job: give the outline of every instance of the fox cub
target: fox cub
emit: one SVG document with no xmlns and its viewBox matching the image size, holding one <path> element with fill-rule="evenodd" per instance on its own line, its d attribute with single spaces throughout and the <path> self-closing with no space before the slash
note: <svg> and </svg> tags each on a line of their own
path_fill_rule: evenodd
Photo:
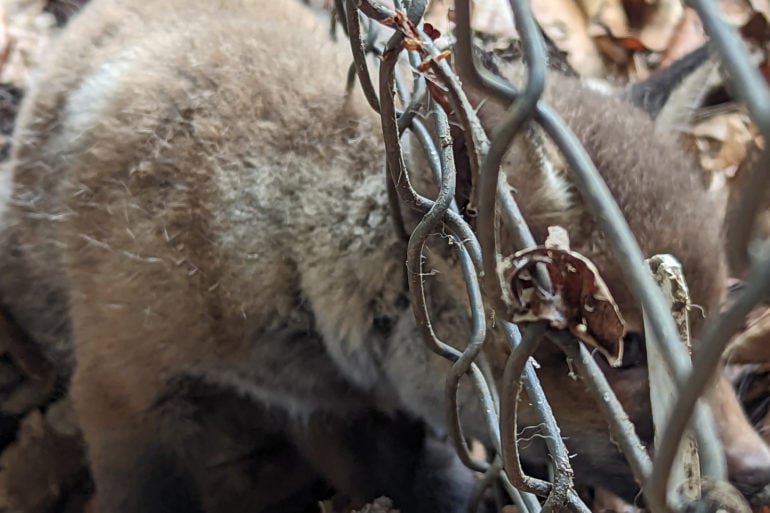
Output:
<svg viewBox="0 0 770 513">
<path fill-rule="evenodd" d="M 327 21 L 293 0 L 93 0 L 59 37 L 20 112 L 10 167 L 0 176 L 13 190 L 2 206 L 0 277 L 3 303 L 23 329 L 71 379 L 71 393 L 86 441 L 101 513 L 199 512 L 224 510 L 208 484 L 203 460 L 212 422 L 233 417 L 267 443 L 280 437 L 334 487 L 356 497 L 388 494 L 404 512 L 465 511 L 473 477 L 441 438 L 446 430 L 445 378 L 449 363 L 429 351 L 419 337 L 405 288 L 405 243 L 394 231 L 389 214 L 380 121 L 358 91 L 346 96 L 343 85 L 351 57 L 347 46 L 327 38 Z M 695 163 L 649 115 L 619 97 L 599 93 L 577 79 L 551 72 L 545 97 L 583 142 L 621 207 L 645 254 L 672 253 L 682 261 L 695 302 L 711 313 L 722 299 L 725 269 L 721 247 L 719 206 L 708 196 Z M 629 324 L 629 345 L 641 331 L 641 318 L 602 236 L 558 160 L 544 171 L 517 142 L 503 162 L 513 193 L 540 243 L 551 224 L 566 227 L 576 249 L 596 262 Z M 539 372 L 581 479 L 632 498 L 639 490 L 584 386 L 570 378 L 564 356 L 545 344 L 538 354 Z M 436 236 L 426 262 L 430 309 L 440 338 L 461 348 L 470 329 L 461 276 L 444 240 Z M 761 486 L 770 473 L 770 454 L 739 412 L 720 424 L 735 481 Z M 652 440 L 645 364 L 642 358 L 621 368 L 606 368 L 608 377 L 645 442 Z M 480 410 L 467 383 L 461 388 L 462 420 L 468 435 L 488 440 Z M 291 511 L 291 507 L 270 495 L 282 478 L 263 471 L 251 486 L 265 495 L 253 504 L 254 511 Z M 485 352 L 494 374 L 499 377 L 507 356 L 499 329 L 490 323 Z M 482 122 L 491 130 L 499 120 L 500 105 L 475 93 Z M 735 397 L 721 380 L 711 402 L 719 410 L 738 411 Z M 525 463 L 538 473 L 548 460 L 536 442 L 524 449 Z M 519 417 L 522 427 L 539 424 L 525 400 Z M 201 386 L 226 399 L 199 401 Z M 414 166 L 415 182 L 431 175 L 425 166 Z M 503 74 L 516 81 L 522 66 L 512 65 Z"/>
</svg>

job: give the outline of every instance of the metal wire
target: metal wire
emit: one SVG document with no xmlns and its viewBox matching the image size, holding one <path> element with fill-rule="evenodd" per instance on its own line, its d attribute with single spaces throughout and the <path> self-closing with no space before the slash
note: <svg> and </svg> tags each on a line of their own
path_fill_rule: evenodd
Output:
<svg viewBox="0 0 770 513">
<path fill-rule="evenodd" d="M 700 349 L 696 354 L 693 371 L 680 393 L 673 409 L 678 412 L 667 425 L 656 453 L 656 473 L 650 483 L 648 500 L 654 503 L 662 503 L 673 458 L 697 400 L 718 365 L 723 351 L 733 334 L 739 329 L 746 314 L 759 303 L 770 286 L 770 262 L 766 258 L 756 262 L 748 280 L 749 285 L 728 311 L 712 321 L 707 331 Z M 701 0 L 689 0 L 689 4 L 696 10 L 713 45 L 720 55 L 722 64 L 728 71 L 731 85 L 737 97 L 744 102 L 765 141 L 770 141 L 770 93 L 763 78 L 753 66 L 739 35 L 721 18 L 716 3 Z M 770 147 L 767 147 L 756 163 L 742 195 L 737 214 L 731 224 L 728 255 L 732 256 L 732 265 L 741 268 L 748 262 L 748 256 L 742 251 L 747 247 L 753 225 L 761 202 L 761 198 L 770 183 Z"/>
<path fill-rule="evenodd" d="M 635 433 L 635 429 L 621 405 L 613 393 L 606 393 L 610 388 L 604 375 L 586 348 L 571 337 L 563 333 L 552 333 L 551 337 L 557 345 L 561 347 L 574 364 L 596 400 L 604 415 L 608 419 L 611 435 L 617 442 L 626 456 L 635 479 L 640 486 L 647 482 L 652 472 L 652 463 L 645 450 Z"/>
<path fill-rule="evenodd" d="M 770 259 L 756 264 L 751 285 L 729 311 L 712 322 L 692 368 L 664 298 L 643 262 L 643 256 L 623 216 L 591 160 L 574 135 L 553 110 L 541 101 L 546 65 L 544 45 L 527 0 L 511 0 L 528 70 L 525 86 L 521 91 L 480 67 L 473 58 L 469 0 L 455 1 L 456 38 L 453 63 L 466 84 L 511 105 L 489 141 L 455 74 L 420 25 L 426 0 L 406 1 L 406 17 L 372 0 L 335 0 L 336 9 L 345 11 L 346 31 L 350 38 L 355 70 L 370 106 L 381 114 L 393 203 L 416 211 L 423 217 L 409 236 L 407 266 L 413 312 L 421 334 L 429 348 L 453 363 L 446 382 L 449 433 L 464 464 L 485 474 L 475 490 L 473 503 L 478 505 L 484 488 L 497 479 L 524 513 L 538 513 L 540 506 L 530 492 L 545 499 L 543 509 L 588 512 L 572 487 L 572 469 L 555 419 L 529 358 L 544 336 L 553 341 L 571 358 L 606 419 L 611 435 L 622 451 L 651 508 L 658 513 L 677 506 L 664 503 L 671 463 L 686 425 L 693 426 L 698 443 L 704 476 L 723 481 L 726 475 L 724 456 L 709 410 L 697 401 L 727 342 L 746 313 L 770 285 Z M 500 322 L 511 352 L 506 368 L 498 409 L 495 386 L 476 363 L 487 334 L 485 307 L 498 313 L 505 312 L 497 268 L 499 253 L 495 239 L 500 219 L 520 249 L 536 244 L 499 170 L 501 159 L 513 140 L 530 123 L 536 123 L 561 152 L 569 166 L 575 186 L 609 242 L 631 292 L 650 317 L 650 328 L 680 391 L 675 410 L 680 414 L 666 427 L 653 464 L 610 386 L 586 348 L 565 332 L 555 332 L 538 323 L 525 328 L 522 336 L 514 324 Z M 427 239 L 441 230 L 449 234 L 464 280 L 472 330 L 462 352 L 439 339 L 431 322 L 421 268 Z M 468 207 L 478 212 L 475 232 L 460 215 L 454 198 L 456 176 L 446 115 L 434 104 L 435 131 L 441 144 L 437 147 L 424 124 L 415 115 L 427 99 L 425 75 L 415 72 L 411 90 L 395 70 L 406 38 L 419 41 L 419 49 L 411 48 L 408 59 L 414 69 L 429 70 L 446 95 L 463 130 L 472 176 L 479 178 Z M 766 141 L 770 139 L 770 95 L 760 76 L 753 70 L 737 34 L 720 19 L 713 2 L 691 0 L 731 74 L 735 93 L 744 100 Z M 517 444 L 517 396 L 524 388 L 540 421 L 554 469 L 553 483 L 527 476 L 521 467 Z M 491 464 L 471 458 L 459 418 L 458 391 L 462 379 L 471 379 L 494 448 L 500 456 Z M 423 197 L 411 186 L 400 137 L 410 130 L 422 149 L 439 189 L 436 199 Z M 372 84 L 360 24 L 359 13 L 396 31 L 380 52 L 379 89 Z M 735 225 L 751 226 L 769 178 L 765 168 L 757 168 L 751 179 L 754 192 L 742 205 Z M 748 227 L 733 237 L 745 247 L 750 233 Z M 399 113 L 395 104 L 396 90 L 405 109 Z M 770 163 L 769 152 L 759 161 Z"/>
<path fill-rule="evenodd" d="M 720 55 L 722 64 L 727 71 L 731 87 L 738 98 L 744 102 L 765 141 L 770 141 L 770 92 L 763 77 L 752 65 L 749 55 L 738 34 L 720 16 L 717 3 L 706 0 L 689 0 L 688 3 L 699 15 L 714 47 Z M 770 147 L 766 146 L 741 192 L 741 199 L 728 233 L 728 254 L 733 268 L 740 269 L 744 268 L 750 263 L 746 250 L 762 197 L 770 183 Z"/>
<path fill-rule="evenodd" d="M 707 326 L 701 346 L 695 355 L 692 375 L 679 394 L 672 410 L 676 412 L 666 426 L 659 446 L 656 452 L 656 472 L 650 481 L 649 500 L 662 502 L 663 498 L 657 495 L 665 492 L 665 488 L 675 454 L 696 402 L 711 379 L 730 338 L 743 324 L 745 318 L 750 312 L 764 297 L 770 286 L 770 254 L 757 263 L 747 281 L 747 287 L 741 295 L 721 316 L 713 318 L 712 322 Z"/>
</svg>

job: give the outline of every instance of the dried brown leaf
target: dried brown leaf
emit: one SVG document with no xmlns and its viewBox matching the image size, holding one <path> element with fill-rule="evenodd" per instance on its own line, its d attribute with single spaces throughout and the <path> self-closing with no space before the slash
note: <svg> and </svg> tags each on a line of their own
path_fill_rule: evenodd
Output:
<svg viewBox="0 0 770 513">
<path fill-rule="evenodd" d="M 11 40 L 8 15 L 4 7 L 0 4 L 0 75 L 9 58 L 11 50 Z"/>
<path fill-rule="evenodd" d="M 644 47 L 657 51 L 662 51 L 667 48 L 672 40 L 678 32 L 684 16 L 684 9 L 680 0 L 659 0 L 652 4 L 651 3 L 650 14 L 646 17 L 644 26 L 640 28 L 638 35 L 640 41 Z"/>
<path fill-rule="evenodd" d="M 402 44 L 405 49 L 411 51 L 417 51 L 421 50 L 422 46 L 420 39 L 412 37 L 405 37 Z"/>
<path fill-rule="evenodd" d="M 737 364 L 744 363 L 770 364 L 770 308 L 765 310 L 755 311 L 747 322 L 745 330 L 735 336 L 730 343 L 725 353 L 725 358 L 728 362 Z"/>
<path fill-rule="evenodd" d="M 430 23 L 424 23 L 423 30 L 426 34 L 430 38 L 435 41 L 437 39 L 441 37 L 441 32 L 437 29 Z"/>
<path fill-rule="evenodd" d="M 748 0 L 749 3 L 754 11 L 762 14 L 765 18 L 770 19 L 770 3 L 766 0 Z"/>
<path fill-rule="evenodd" d="M 744 112 L 727 112 L 708 118 L 688 129 L 688 133 L 695 136 L 702 166 L 708 173 L 723 176 L 731 187 L 737 187 L 739 183 L 730 181 L 736 174 L 746 161 L 748 153 L 748 148 L 756 142 L 756 135 L 750 120 Z"/>
<path fill-rule="evenodd" d="M 764 78 L 766 82 L 770 85 L 770 62 L 766 59 L 762 61 L 758 67 L 758 69 Z"/>
<path fill-rule="evenodd" d="M 427 71 L 431 67 L 432 62 L 439 61 L 443 59 L 448 58 L 451 54 L 451 50 L 445 50 L 441 52 L 436 56 L 430 56 L 426 59 L 421 62 L 417 67 L 418 71 L 423 72 Z"/>
<path fill-rule="evenodd" d="M 740 28 L 740 32 L 743 37 L 760 45 L 770 41 L 770 20 L 763 14 L 755 11 L 751 16 Z"/>
<path fill-rule="evenodd" d="M 552 0 L 532 0 L 532 10 L 538 22 L 546 34 L 560 50 L 566 53 L 569 64 L 581 75 L 590 76 L 606 76 L 607 69 L 599 51 L 587 31 L 588 22 L 586 16 L 575 2 L 558 2 L 558 10 Z"/>
<path fill-rule="evenodd" d="M 628 35 L 615 38 L 616 43 L 623 47 L 625 49 L 633 52 L 636 51 L 645 51 L 650 49 L 638 36 L 632 35 Z"/>
<path fill-rule="evenodd" d="M 426 82 L 430 96 L 433 100 L 437 102 L 448 115 L 452 114 L 453 109 L 446 90 L 438 81 L 436 77 L 432 74 L 426 74 Z"/>
<path fill-rule="evenodd" d="M 746 23 L 755 11 L 748 0 L 718 0 L 717 4 L 721 14 L 726 18 L 728 22 L 736 26 L 740 26 Z"/>
<path fill-rule="evenodd" d="M 618 39 L 605 32 L 600 34 L 595 30 L 593 30 L 594 37 L 593 38 L 596 46 L 604 57 L 617 66 L 624 67 L 630 63 L 632 54 L 627 47 L 622 44 Z"/>
<path fill-rule="evenodd" d="M 727 140 L 730 133 L 730 118 L 734 116 L 741 116 L 737 113 L 727 113 L 707 118 L 691 127 L 687 131 L 697 137 L 705 137 L 723 144 Z"/>
<path fill-rule="evenodd" d="M 46 3 L 42 0 L 6 0 L 1 2 L 0 15 L 4 14 L 7 22 L 4 26 L 6 43 L 0 42 L 0 52 L 8 51 L 3 64 L 0 68 L 0 82 L 9 82 L 20 87 L 25 86 L 30 72 L 43 57 L 48 41 L 54 30 L 56 21 L 52 14 L 42 11 Z"/>
<path fill-rule="evenodd" d="M 620 0 L 577 0 L 583 11 L 592 22 L 607 29 L 611 35 L 618 36 L 623 36 L 629 34 L 629 25 L 625 10 Z"/>
<path fill-rule="evenodd" d="M 663 52 L 660 67 L 664 67 L 668 65 L 704 44 L 707 39 L 700 19 L 696 12 L 688 6 L 684 11 L 671 39 L 668 45 Z"/>
<path fill-rule="evenodd" d="M 472 3 L 471 22 L 472 28 L 501 40 L 518 39 L 518 34 L 514 25 L 513 16 L 510 5 L 508 0 L 476 0 Z"/>
<path fill-rule="evenodd" d="M 561 227 L 550 227 L 546 245 L 521 251 L 503 261 L 503 277 L 510 286 L 514 322 L 546 321 L 555 329 L 566 329 L 586 343 L 603 353 L 611 365 L 619 365 L 622 359 L 625 324 L 609 291 L 594 265 L 582 255 L 570 250 L 566 233 Z M 550 278 L 553 294 L 549 294 L 541 290 L 533 279 L 538 264 L 542 264 Z"/>
<path fill-rule="evenodd" d="M 753 138 L 747 127 L 739 122 L 729 122 L 729 135 L 722 146 L 715 160 L 716 164 L 722 172 L 729 176 L 733 176 L 741 164 L 745 161 L 747 154 L 747 147 Z"/>
</svg>

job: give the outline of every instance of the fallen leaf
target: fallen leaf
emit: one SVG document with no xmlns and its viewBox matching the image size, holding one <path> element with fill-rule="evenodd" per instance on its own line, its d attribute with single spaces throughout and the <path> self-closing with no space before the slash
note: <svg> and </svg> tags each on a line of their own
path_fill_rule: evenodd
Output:
<svg viewBox="0 0 770 513">
<path fill-rule="evenodd" d="M 755 12 L 750 3 L 745 0 L 718 0 L 717 4 L 721 15 L 731 24 L 735 26 L 743 26 Z M 767 0 L 758 0 L 762 2 Z"/>
<path fill-rule="evenodd" d="M 684 9 L 680 0 L 657 0 L 652 6 L 649 16 L 646 17 L 644 26 L 638 31 L 638 38 L 644 47 L 657 51 L 663 51 L 668 47 L 673 38 L 677 35 L 684 16 Z"/>
<path fill-rule="evenodd" d="M 591 22 L 606 28 L 610 34 L 617 37 L 624 36 L 629 34 L 629 25 L 626 13 L 620 0 L 578 0 L 578 3 Z"/>
<path fill-rule="evenodd" d="M 764 78 L 766 82 L 766 83 L 770 84 L 770 62 L 766 59 L 760 63 L 760 64 L 758 68 L 760 72 Z"/>
<path fill-rule="evenodd" d="M 686 130 L 697 137 L 704 137 L 709 138 L 720 143 L 724 143 L 727 139 L 730 133 L 730 117 L 742 117 L 743 115 L 739 113 L 728 113 L 711 117 L 701 121 Z"/>
<path fill-rule="evenodd" d="M 752 8 L 757 12 L 762 14 L 766 18 L 770 19 L 770 3 L 766 0 L 748 0 Z"/>
<path fill-rule="evenodd" d="M 430 56 L 419 64 L 417 67 L 418 71 L 423 72 L 427 71 L 430 67 L 433 62 L 442 60 L 448 58 L 451 54 L 451 50 L 445 50 L 441 52 L 436 56 Z"/>
<path fill-rule="evenodd" d="M 446 113 L 448 115 L 452 114 L 453 110 L 452 106 L 445 88 L 439 83 L 437 78 L 431 73 L 429 73 L 425 75 L 426 77 L 426 82 L 430 96 L 434 100 L 438 103 Z"/>
<path fill-rule="evenodd" d="M 696 12 L 691 8 L 687 6 L 684 10 L 679 22 L 669 43 L 662 53 L 660 68 L 665 67 L 690 52 L 701 46 L 707 41 L 707 37 L 704 31 L 702 23 Z"/>
<path fill-rule="evenodd" d="M 620 45 L 627 50 L 634 51 L 645 51 L 650 49 L 639 37 L 632 35 L 625 36 L 621 36 L 614 39 Z"/>
<path fill-rule="evenodd" d="M 20 87 L 26 86 L 29 79 L 29 73 L 42 58 L 57 21 L 51 13 L 42 12 L 46 2 L 42 0 L 4 0 L 0 9 L 0 17 L 5 16 L 7 21 L 1 31 L 6 35 L 0 35 L 6 42 L 0 41 L 0 52 L 8 52 L 0 69 L 0 83 L 9 82 Z"/>
<path fill-rule="evenodd" d="M 588 22 L 587 18 L 576 3 L 571 1 L 564 1 L 558 2 L 558 8 L 554 8 L 555 2 L 551 0 L 532 0 L 532 10 L 538 22 L 545 33 L 561 51 L 566 52 L 568 62 L 580 75 L 597 77 L 606 75 L 607 67 L 598 49 L 587 31 Z"/>
<path fill-rule="evenodd" d="M 551 227 L 545 245 L 518 252 L 502 262 L 502 277 L 510 286 L 510 296 L 504 299 L 512 308 L 512 322 L 524 322 L 547 321 L 552 328 L 566 329 L 581 340 L 602 352 L 612 366 L 619 366 L 622 361 L 625 324 L 614 300 L 594 265 L 583 256 L 569 249 L 567 234 L 562 227 Z M 533 280 L 539 263 L 545 268 L 551 281 L 552 294 L 542 290 Z"/>
<path fill-rule="evenodd" d="M 770 20 L 762 14 L 756 11 L 740 28 L 740 32 L 743 37 L 756 43 L 762 45 L 770 40 Z"/>
<path fill-rule="evenodd" d="M 424 23 L 423 27 L 423 31 L 434 41 L 441 37 L 441 32 L 437 29 L 430 23 Z"/>
<path fill-rule="evenodd" d="M 731 116 L 728 121 L 728 125 L 729 131 L 728 136 L 716 157 L 715 161 L 720 170 L 728 176 L 734 175 L 739 166 L 743 163 L 747 155 L 747 148 L 753 138 L 747 127 L 738 120 Z"/>
<path fill-rule="evenodd" d="M 687 129 L 687 133 L 695 137 L 695 141 L 702 167 L 708 173 L 732 188 L 738 187 L 739 183 L 735 179 L 746 162 L 749 148 L 755 144 L 757 138 L 750 119 L 742 110 L 723 113 L 707 118 Z"/>
<path fill-rule="evenodd" d="M 608 32 L 600 33 L 593 29 L 593 38 L 596 46 L 604 57 L 617 66 L 624 67 L 630 63 L 632 54 L 627 47 L 622 44 L 618 39 L 612 36 Z"/>
<path fill-rule="evenodd" d="M 503 40 L 518 39 L 518 35 L 514 23 L 513 15 L 509 0 L 485 0 L 472 2 L 471 19 L 471 27 L 475 30 L 482 32 L 497 39 Z"/>
<path fill-rule="evenodd" d="M 9 27 L 9 21 L 8 16 L 4 7 L 0 4 L 0 75 L 2 70 L 9 58 L 11 50 L 11 39 Z"/>
<path fill-rule="evenodd" d="M 747 323 L 745 330 L 733 337 L 725 352 L 724 359 L 732 364 L 758 363 L 763 364 L 770 364 L 770 309 L 761 310 L 753 312 Z"/>
</svg>

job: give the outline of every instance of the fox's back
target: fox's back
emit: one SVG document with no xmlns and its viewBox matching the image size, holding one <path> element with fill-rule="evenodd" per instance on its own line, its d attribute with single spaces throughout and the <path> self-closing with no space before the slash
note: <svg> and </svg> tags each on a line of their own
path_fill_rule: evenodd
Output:
<svg viewBox="0 0 770 513">
<path fill-rule="evenodd" d="M 21 301 L 17 313 L 23 323 L 38 327 L 34 337 L 50 348 L 60 346 L 68 321 L 61 307 L 49 312 L 50 322 L 24 322 L 42 316 L 38 305 L 42 289 L 55 305 L 67 304 L 62 266 L 62 249 L 83 240 L 151 265 L 183 267 L 218 299 L 224 326 L 241 326 L 247 316 L 256 324 L 296 309 L 298 284 L 329 290 L 324 284 L 312 282 L 316 267 L 322 266 L 320 279 L 339 285 L 339 299 L 348 299 L 360 280 L 371 281 L 373 276 L 325 276 L 330 259 L 344 260 L 346 253 L 366 260 L 366 251 L 391 245 L 388 223 L 378 120 L 357 94 L 346 96 L 344 82 L 348 65 L 347 53 L 327 36 L 328 26 L 295 2 L 237 1 L 217 2 L 97 2 L 76 19 L 59 40 L 20 117 L 14 155 L 16 207 L 9 219 L 14 245 L 24 254 L 7 265 L 18 278 L 17 287 L 6 285 L 6 294 L 19 297 L 13 289 L 29 290 L 29 283 L 39 283 L 28 303 Z M 351 265 L 337 266 L 350 275 Z M 382 271 L 379 261 L 370 266 Z"/>
</svg>

